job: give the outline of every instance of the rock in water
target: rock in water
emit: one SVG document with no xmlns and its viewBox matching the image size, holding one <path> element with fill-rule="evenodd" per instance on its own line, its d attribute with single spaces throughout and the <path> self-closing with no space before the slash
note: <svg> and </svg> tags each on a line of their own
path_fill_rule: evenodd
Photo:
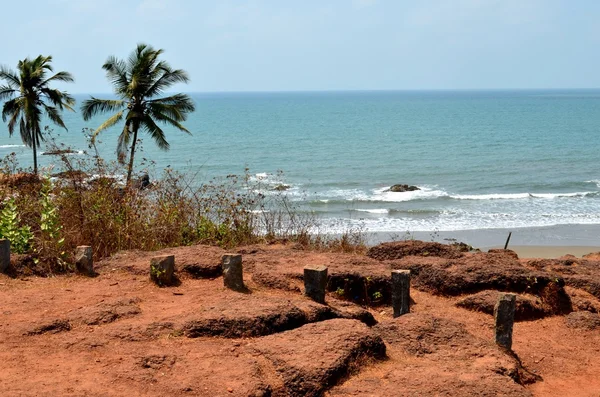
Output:
<svg viewBox="0 0 600 397">
<path fill-rule="evenodd" d="M 421 190 L 421 189 L 416 186 L 409 185 L 405 184 L 395 184 L 390 187 L 390 188 L 385 191 L 388 192 L 405 192 Z"/>
</svg>

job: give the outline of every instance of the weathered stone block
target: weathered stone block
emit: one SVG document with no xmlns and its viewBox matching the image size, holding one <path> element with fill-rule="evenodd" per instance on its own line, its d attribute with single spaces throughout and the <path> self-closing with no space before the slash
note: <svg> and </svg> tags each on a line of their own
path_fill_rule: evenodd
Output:
<svg viewBox="0 0 600 397">
<path fill-rule="evenodd" d="M 391 277 L 392 300 L 393 312 L 393 316 L 394 318 L 410 312 L 410 270 L 393 270 Z"/>
<path fill-rule="evenodd" d="M 243 280 L 243 276 L 242 255 L 236 254 L 225 254 L 222 258 L 222 265 L 224 285 L 228 288 L 237 291 L 242 291 L 246 289 Z"/>
<path fill-rule="evenodd" d="M 321 303 L 325 303 L 325 294 L 328 278 L 328 268 L 325 266 L 308 266 L 304 268 L 304 275 L 305 295 L 317 302 Z"/>
<path fill-rule="evenodd" d="M 512 337 L 516 304 L 516 294 L 502 293 L 498 295 L 498 300 L 494 308 L 495 328 L 495 341 L 500 346 L 510 350 L 512 347 Z"/>
<path fill-rule="evenodd" d="M 0 272 L 4 273 L 7 272 L 10 266 L 10 241 L 6 239 L 0 239 Z"/>
<path fill-rule="evenodd" d="M 150 265 L 150 277 L 157 285 L 162 286 L 167 286 L 172 284 L 174 280 L 174 271 L 175 259 L 174 255 L 168 255 L 166 256 L 160 256 L 151 258 Z"/>
<path fill-rule="evenodd" d="M 75 261 L 76 267 L 78 272 L 84 274 L 91 276 L 94 275 L 93 260 L 93 252 L 92 247 L 88 246 L 77 246 L 75 254 Z"/>
</svg>

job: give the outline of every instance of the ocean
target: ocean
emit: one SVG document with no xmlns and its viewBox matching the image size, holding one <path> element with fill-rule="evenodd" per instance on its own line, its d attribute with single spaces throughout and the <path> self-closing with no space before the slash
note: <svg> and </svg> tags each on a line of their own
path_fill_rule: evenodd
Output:
<svg viewBox="0 0 600 397">
<path fill-rule="evenodd" d="M 170 129 L 165 130 L 172 149 L 163 153 L 145 136 L 141 157 L 154 160 L 158 169 L 168 167 L 197 175 L 197 184 L 230 174 L 243 174 L 247 167 L 252 177 L 266 186 L 265 193 L 279 184 L 289 185 L 288 195 L 304 210 L 314 212 L 323 224 L 323 232 L 339 233 L 350 228 L 360 229 L 382 239 L 414 237 L 429 239 L 458 238 L 474 244 L 494 245 L 508 230 L 527 244 L 565 244 L 596 245 L 600 223 L 600 90 L 504 90 L 500 91 L 385 91 L 361 92 L 223 93 L 190 94 L 197 102 L 197 109 L 186 124 L 192 136 Z M 60 140 L 80 153 L 88 149 L 81 130 L 98 126 L 105 116 L 85 123 L 79 113 L 65 113 L 68 133 L 53 127 Z M 22 166 L 31 166 L 31 150 L 22 146 L 18 134 L 9 139 L 5 124 L 0 124 L 0 157 L 15 151 Z M 118 127 L 101 134 L 100 152 L 105 158 L 114 159 Z M 400 193 L 386 191 L 392 184 L 418 185 L 419 191 Z M 52 156 L 39 156 L 40 166 L 52 167 Z M 88 98 L 79 94 L 78 101 Z"/>
</svg>

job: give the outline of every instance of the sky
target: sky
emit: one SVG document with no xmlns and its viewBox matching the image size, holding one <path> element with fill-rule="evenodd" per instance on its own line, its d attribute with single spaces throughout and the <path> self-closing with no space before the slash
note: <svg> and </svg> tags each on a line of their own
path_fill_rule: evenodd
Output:
<svg viewBox="0 0 600 397">
<path fill-rule="evenodd" d="M 165 50 L 164 57 L 173 67 L 187 70 L 192 80 L 187 86 L 176 87 L 179 91 L 198 92 L 244 91 L 470 89 L 557 88 L 600 88 L 600 1 L 593 0 L 213 0 L 6 0 L 2 5 L 0 64 L 15 68 L 18 60 L 43 54 L 53 56 L 55 70 L 68 70 L 77 82 L 64 87 L 73 93 L 104 93 L 112 91 L 101 66 L 110 54 L 125 59 L 138 43 L 143 42 Z"/>
</svg>

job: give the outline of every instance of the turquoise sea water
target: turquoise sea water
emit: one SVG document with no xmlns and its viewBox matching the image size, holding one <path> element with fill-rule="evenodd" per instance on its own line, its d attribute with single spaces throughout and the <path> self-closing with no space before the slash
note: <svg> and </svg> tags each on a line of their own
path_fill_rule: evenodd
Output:
<svg viewBox="0 0 600 397">
<path fill-rule="evenodd" d="M 236 93 L 192 94 L 197 103 L 197 110 L 186 124 L 193 135 L 167 130 L 171 151 L 160 152 L 148 138 L 144 140 L 144 157 L 155 159 L 159 168 L 167 166 L 184 171 L 198 173 L 199 183 L 211 177 L 243 172 L 247 166 L 255 178 L 270 186 L 282 183 L 291 185 L 290 196 L 319 215 L 330 231 L 339 231 L 350 226 L 360 226 L 371 232 L 403 233 L 407 231 L 456 231 L 478 229 L 542 227 L 557 225 L 600 225 L 600 90 L 556 90 L 534 91 L 515 91 L 329 92 L 283 93 Z M 80 131 L 84 127 L 97 127 L 101 119 L 85 123 L 78 114 L 66 114 L 68 133 L 61 133 L 61 140 L 79 151 L 88 149 Z M 15 150 L 23 166 L 31 164 L 31 151 L 21 146 L 19 135 L 9 138 L 3 123 L 0 127 L 0 157 Z M 103 133 L 101 151 L 105 157 L 115 158 L 116 130 Z M 384 191 L 395 182 L 420 186 L 421 192 L 391 193 Z M 50 166 L 52 156 L 40 156 L 41 165 Z"/>
</svg>

